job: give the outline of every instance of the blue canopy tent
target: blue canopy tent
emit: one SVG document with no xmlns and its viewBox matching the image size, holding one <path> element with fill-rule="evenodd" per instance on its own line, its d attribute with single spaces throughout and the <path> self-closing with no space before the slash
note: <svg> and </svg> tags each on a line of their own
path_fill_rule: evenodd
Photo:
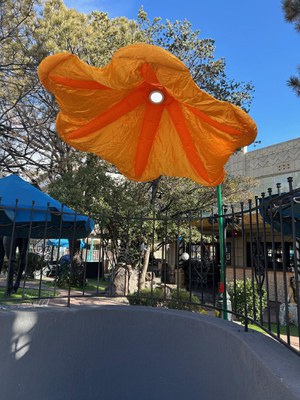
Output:
<svg viewBox="0 0 300 400">
<path fill-rule="evenodd" d="M 63 247 L 67 248 L 69 247 L 69 243 L 68 239 L 50 239 L 47 241 L 47 245 L 49 246 L 58 247 Z"/>
<path fill-rule="evenodd" d="M 77 239 L 87 237 L 93 229 L 94 225 L 93 221 L 88 217 L 78 213 L 59 202 L 16 175 L 10 175 L 0 179 L 0 236 L 12 236 L 22 238 L 26 238 L 30 237 L 36 239 L 42 238 L 53 239 L 61 238 L 70 239 Z"/>
<path fill-rule="evenodd" d="M 58 247 L 62 247 L 67 248 L 69 247 L 69 243 L 68 239 L 67 239 L 61 238 L 63 239 L 50 239 L 47 241 L 47 245 L 49 246 Z M 87 246 L 87 245 L 81 238 L 80 243 L 80 249 L 86 248 Z"/>
</svg>

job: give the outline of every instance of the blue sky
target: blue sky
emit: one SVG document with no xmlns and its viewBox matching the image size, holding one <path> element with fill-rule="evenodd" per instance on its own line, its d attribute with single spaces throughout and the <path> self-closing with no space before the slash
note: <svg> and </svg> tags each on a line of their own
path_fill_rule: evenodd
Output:
<svg viewBox="0 0 300 400">
<path fill-rule="evenodd" d="M 250 112 L 258 127 L 258 138 L 262 143 L 256 145 L 256 149 L 300 137 L 300 100 L 286 84 L 288 77 L 296 72 L 296 67 L 300 62 L 300 34 L 296 32 L 292 24 L 285 23 L 280 0 L 254 0 L 250 1 L 230 0 L 216 0 L 212 1 L 202 0 L 110 0 L 64 0 L 65 4 L 82 12 L 97 10 L 108 12 L 110 17 L 125 16 L 129 18 L 136 18 L 138 10 L 142 5 L 150 18 L 160 17 L 164 20 L 168 19 L 171 21 L 188 19 L 192 24 L 193 29 L 200 29 L 200 38 L 211 38 L 215 40 L 216 49 L 215 54 L 217 58 L 222 57 L 226 59 L 227 76 L 238 81 L 253 82 L 255 89 L 254 97 Z"/>
</svg>

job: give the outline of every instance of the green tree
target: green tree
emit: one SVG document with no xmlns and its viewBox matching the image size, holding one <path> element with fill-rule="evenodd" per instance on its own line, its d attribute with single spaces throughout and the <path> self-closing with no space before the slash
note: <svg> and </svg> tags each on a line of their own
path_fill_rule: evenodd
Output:
<svg viewBox="0 0 300 400">
<path fill-rule="evenodd" d="M 85 14 L 67 8 L 62 0 L 47 0 L 42 4 L 34 0 L 7 0 L 1 3 L 1 37 L 2 51 L 0 61 L 0 77 L 2 85 L 0 101 L 0 119 L 1 139 L 0 166 L 3 172 L 21 172 L 31 177 L 46 179 L 53 183 L 49 186 L 50 194 L 80 211 L 89 211 L 94 214 L 102 210 L 123 215 L 117 227 L 111 219 L 106 224 L 110 237 L 116 237 L 116 230 L 124 232 L 124 242 L 128 239 L 129 231 L 133 241 L 148 240 L 151 229 L 151 221 L 144 221 L 144 238 L 139 238 L 133 234 L 136 230 L 134 224 L 128 227 L 127 215 L 143 215 L 153 211 L 175 215 L 192 212 L 204 207 L 209 208 L 215 195 L 213 190 L 201 188 L 189 180 L 169 178 L 164 177 L 152 182 L 144 184 L 130 181 L 119 175 L 111 175 L 115 171 L 113 167 L 91 155 L 78 152 L 66 145 L 55 133 L 55 120 L 58 109 L 53 97 L 41 87 L 37 77 L 37 67 L 43 58 L 56 52 L 67 51 L 77 55 L 89 64 L 101 67 L 108 62 L 115 51 L 121 47 L 136 42 L 147 42 L 161 46 L 180 58 L 188 66 L 194 80 L 200 87 L 221 100 L 227 100 L 248 110 L 250 106 L 253 88 L 251 83 L 235 82 L 226 76 L 224 59 L 214 59 L 214 40 L 200 38 L 199 30 L 194 30 L 188 21 L 163 22 L 159 17 L 150 22 L 145 11 L 141 7 L 136 21 L 122 17 L 111 19 L 106 13 L 97 11 Z M 233 184 L 231 179 L 224 185 L 225 191 Z M 176 237 L 176 225 L 173 230 Z"/>
<path fill-rule="evenodd" d="M 292 23 L 293 23 L 297 32 L 300 32 L 300 0 L 283 0 L 282 2 L 282 6 L 284 13 L 285 18 L 287 22 Z M 298 76 L 296 75 L 291 76 L 288 81 L 288 86 L 289 86 L 293 89 L 297 96 L 300 96 L 300 66 L 297 67 L 298 72 Z"/>
<path fill-rule="evenodd" d="M 215 59 L 214 53 L 215 47 L 215 43 L 213 39 L 204 39 L 200 38 L 200 30 L 193 30 L 191 23 L 188 20 L 171 22 L 168 19 L 164 24 L 160 18 L 155 18 L 151 22 L 146 13 L 142 7 L 139 11 L 137 21 L 146 38 L 146 42 L 157 45 L 166 49 L 179 58 L 188 68 L 194 80 L 201 89 L 209 93 L 220 100 L 228 101 L 242 108 L 247 111 L 249 111 L 252 99 L 253 87 L 252 83 L 237 82 L 231 79 L 226 76 L 226 63 L 224 58 L 220 59 Z"/>
<path fill-rule="evenodd" d="M 113 253 L 116 261 L 122 261 L 134 265 L 140 265 L 141 273 L 140 283 L 142 288 L 145 281 L 145 277 L 151 252 L 156 250 L 159 243 L 163 240 L 168 243 L 176 241 L 179 235 L 195 242 L 201 240 L 201 235 L 198 225 L 189 222 L 189 218 L 196 216 L 200 218 L 202 211 L 210 214 L 216 212 L 216 195 L 215 188 L 204 187 L 188 179 L 179 178 L 162 177 L 153 182 L 146 183 L 131 181 L 118 174 L 107 173 L 107 168 L 100 159 L 93 155 L 88 155 L 89 162 L 79 167 L 76 172 L 64 175 L 49 186 L 49 191 L 51 195 L 66 204 L 83 212 L 89 212 L 95 223 L 97 233 L 101 234 L 105 244 Z M 254 182 L 252 178 L 232 178 L 228 177 L 223 184 L 224 202 L 228 204 L 244 201 L 251 197 L 251 192 Z M 142 255 L 141 248 L 142 242 L 147 250 Z M 165 217 L 168 221 L 166 230 Z"/>
<path fill-rule="evenodd" d="M 106 13 L 97 11 L 87 14 L 80 13 L 73 9 L 68 9 L 61 0 L 49 0 L 40 5 L 36 0 L 8 0 L 1 3 L 1 39 L 2 49 L 0 61 L 0 76 L 2 87 L 0 102 L 0 118 L 1 140 L 0 167 L 4 173 L 11 172 L 21 172 L 31 177 L 37 175 L 52 182 L 58 177 L 76 170 L 79 157 L 84 164 L 87 157 L 76 152 L 59 139 L 55 131 L 55 120 L 58 110 L 52 96 L 43 89 L 37 79 L 37 67 L 43 58 L 56 52 L 67 51 L 75 54 L 91 65 L 104 66 L 118 48 L 131 43 L 144 41 L 162 46 L 182 59 L 190 70 L 194 79 L 202 88 L 220 99 L 230 101 L 248 110 L 250 105 L 252 94 L 252 85 L 233 81 L 226 77 L 224 59 L 216 60 L 214 56 L 214 42 L 210 39 L 199 39 L 199 31 L 194 31 L 188 21 L 162 22 L 159 17 L 150 22 L 145 11 L 141 8 L 136 21 L 124 17 L 111 19 Z"/>
<path fill-rule="evenodd" d="M 28 154 L 24 148 L 22 152 L 23 157 L 22 162 L 17 156 L 20 146 L 19 136 L 20 126 L 19 122 L 23 115 L 23 111 L 21 105 L 24 99 L 30 91 L 32 86 L 33 72 L 33 59 L 31 56 L 31 50 L 32 46 L 29 31 L 27 27 L 31 23 L 35 16 L 34 7 L 35 2 L 31 0 L 14 1 L 10 0 L 0 1 L 0 41 L 1 45 L 0 62 L 0 151 L 0 168 L 11 172 L 17 164 L 21 170 L 24 167 Z"/>
</svg>

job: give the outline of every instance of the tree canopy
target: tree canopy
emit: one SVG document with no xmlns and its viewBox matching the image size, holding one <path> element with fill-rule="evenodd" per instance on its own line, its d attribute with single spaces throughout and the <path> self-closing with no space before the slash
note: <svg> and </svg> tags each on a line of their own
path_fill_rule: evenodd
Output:
<svg viewBox="0 0 300 400">
<path fill-rule="evenodd" d="M 1 3 L 0 12 L 1 22 L 0 39 L 2 46 L 0 58 L 0 128 L 1 136 L 0 165 L 2 173 L 20 173 L 28 177 L 51 183 L 49 191 L 60 200 L 81 211 L 107 209 L 139 210 L 140 213 L 147 204 L 155 204 L 157 209 L 174 213 L 191 211 L 210 204 L 215 191 L 202 188 L 188 180 L 163 177 L 157 181 L 144 184 L 130 181 L 111 174 L 117 172 L 114 167 L 92 155 L 78 152 L 66 145 L 55 133 L 55 121 L 58 109 L 51 95 L 42 88 L 37 78 L 37 67 L 45 56 L 58 52 L 67 51 L 75 54 L 91 65 L 100 67 L 106 65 L 115 51 L 123 46 L 136 42 L 145 42 L 163 47 L 178 57 L 186 64 L 199 87 L 221 100 L 229 101 L 248 111 L 252 100 L 253 88 L 252 83 L 238 82 L 226 76 L 226 64 L 224 59 L 216 59 L 214 55 L 214 40 L 210 38 L 202 38 L 199 30 L 194 30 L 188 21 L 163 21 L 159 18 L 150 21 L 145 10 L 141 7 L 135 21 L 124 17 L 110 18 L 107 13 L 96 11 L 86 14 L 67 8 L 62 0 L 47 0 L 43 2 L 36 0 L 7 0 Z M 234 193 L 241 183 L 229 178 L 224 186 L 225 194 Z M 239 190 L 246 196 L 247 191 Z M 245 187 L 250 187 L 248 180 Z"/>
<path fill-rule="evenodd" d="M 300 33 L 300 0 L 283 0 L 282 5 L 284 13 L 285 18 L 287 22 L 294 24 L 296 31 Z M 297 67 L 298 72 L 298 76 L 296 75 L 291 76 L 288 81 L 288 86 L 290 86 L 296 94 L 298 96 L 300 96 L 300 66 Z"/>
<path fill-rule="evenodd" d="M 74 169 L 73 151 L 56 136 L 54 124 L 57 112 L 57 107 L 52 98 L 39 84 L 37 76 L 37 67 L 43 58 L 56 52 L 67 51 L 75 54 L 88 63 L 95 66 L 104 66 L 110 59 L 113 53 L 121 47 L 134 42 L 146 42 L 158 45 L 168 50 L 177 56 L 188 66 L 195 81 L 203 89 L 222 100 L 227 100 L 248 110 L 251 102 L 253 88 L 251 83 L 236 82 L 225 77 L 225 59 L 214 59 L 214 40 L 200 38 L 200 31 L 193 30 L 189 21 L 162 22 L 159 17 L 150 22 L 145 11 L 141 8 L 136 20 L 130 20 L 124 17 L 110 19 L 107 13 L 96 11 L 86 14 L 67 8 L 61 0 L 47 0 L 42 5 L 36 0 L 9 0 L 0 3 L 1 23 L 0 39 L 2 46 L 0 61 L 1 99 L 0 108 L 1 148 L 0 159 L 2 172 L 22 172 L 28 176 L 39 174 L 53 181 L 59 176 Z"/>
</svg>

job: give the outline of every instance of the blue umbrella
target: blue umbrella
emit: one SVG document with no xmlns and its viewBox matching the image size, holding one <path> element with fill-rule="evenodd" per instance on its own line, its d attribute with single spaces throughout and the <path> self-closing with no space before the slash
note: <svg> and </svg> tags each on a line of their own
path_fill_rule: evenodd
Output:
<svg viewBox="0 0 300 400">
<path fill-rule="evenodd" d="M 62 237 L 68 239 L 76 239 L 85 237 L 89 235 L 93 229 L 94 225 L 93 221 L 88 217 L 78 213 L 59 202 L 16 175 L 10 175 L 0 179 L 0 236 L 10 236 L 14 233 L 14 237 L 28 237 L 30 231 L 30 238 L 49 238 L 47 239 Z"/>
</svg>

